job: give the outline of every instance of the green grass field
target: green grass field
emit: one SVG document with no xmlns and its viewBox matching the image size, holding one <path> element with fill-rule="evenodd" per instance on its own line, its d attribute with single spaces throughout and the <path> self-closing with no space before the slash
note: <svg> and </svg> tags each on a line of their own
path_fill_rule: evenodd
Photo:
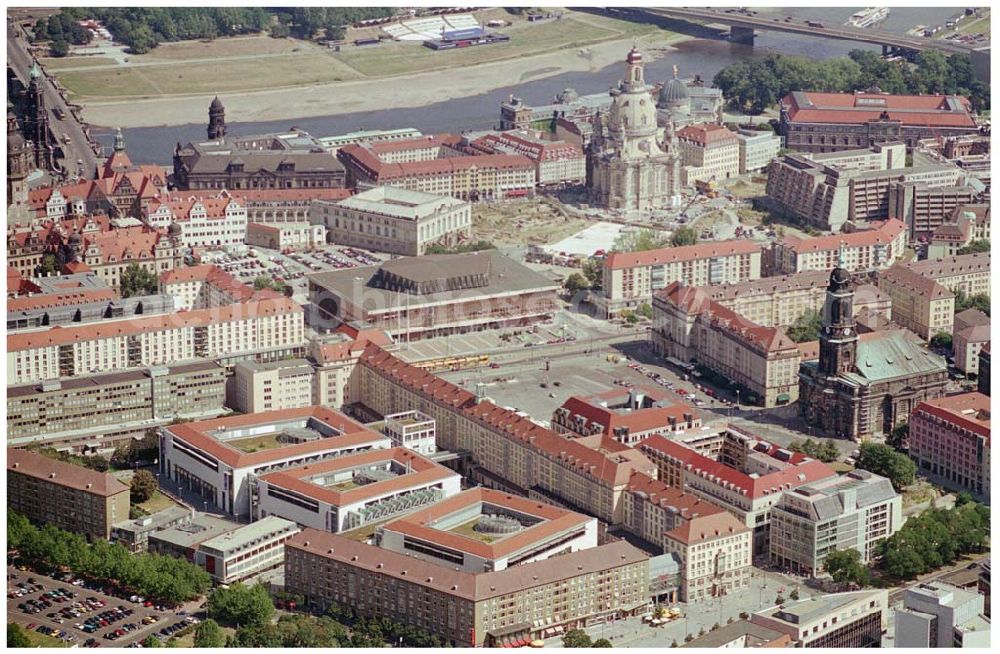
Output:
<svg viewBox="0 0 1000 654">
<path fill-rule="evenodd" d="M 48 648 L 57 647 L 64 648 L 69 646 L 65 641 L 42 634 L 32 630 L 31 631 L 25 630 L 32 647 L 37 648 Z"/>
<path fill-rule="evenodd" d="M 116 60 L 110 57 L 96 56 L 72 56 L 61 58 L 42 58 L 38 61 L 46 70 L 53 71 L 64 69 L 103 66 L 118 66 Z"/>
<path fill-rule="evenodd" d="M 177 503 L 159 491 L 156 491 L 150 499 L 138 505 L 137 506 L 150 514 L 155 513 L 160 511 L 177 505 Z"/>
<path fill-rule="evenodd" d="M 226 441 L 226 445 L 246 453 L 276 449 L 285 445 L 278 441 L 276 433 L 267 435 Z"/>
</svg>

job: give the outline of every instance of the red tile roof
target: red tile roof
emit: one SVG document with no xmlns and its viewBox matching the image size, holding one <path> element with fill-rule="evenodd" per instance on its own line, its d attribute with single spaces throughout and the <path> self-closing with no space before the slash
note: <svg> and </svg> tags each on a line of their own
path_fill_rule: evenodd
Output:
<svg viewBox="0 0 1000 654">
<path fill-rule="evenodd" d="M 420 161 L 397 163 L 384 163 L 370 150 L 360 144 L 350 144 L 339 149 L 337 157 L 346 163 L 361 168 L 375 181 L 386 181 L 424 175 L 443 175 L 470 168 L 485 169 L 517 169 L 534 171 L 534 164 L 527 158 L 520 155 L 499 154 L 476 156 L 456 156 Z M 386 142 L 386 144 L 398 144 L 402 142 Z"/>
<path fill-rule="evenodd" d="M 785 96 L 780 102 L 787 110 L 789 120 L 793 122 L 812 123 L 859 124 L 878 119 L 886 111 L 891 120 L 897 120 L 908 126 L 957 127 L 974 129 L 976 125 L 971 115 L 971 103 L 967 98 L 959 96 L 935 95 L 894 95 L 890 94 L 795 92 Z M 955 110 L 948 107 L 949 99 L 957 100 L 962 109 Z"/>
<path fill-rule="evenodd" d="M 482 487 L 477 487 L 452 496 L 425 508 L 383 524 L 383 529 L 397 532 L 432 543 L 491 560 L 506 556 L 568 530 L 582 526 L 594 519 L 587 516 L 549 504 Z M 481 502 L 506 508 L 538 518 L 542 521 L 490 544 L 455 532 L 441 530 L 432 526 L 436 521 Z"/>
<path fill-rule="evenodd" d="M 681 444 L 659 435 L 655 435 L 642 441 L 637 447 L 641 450 L 650 450 L 675 460 L 685 469 L 722 486 L 730 487 L 754 499 L 776 493 L 835 475 L 834 471 L 821 462 L 792 454 L 789 467 L 756 478 L 701 454 Z M 769 443 L 768 455 L 777 451 L 778 447 Z"/>
<path fill-rule="evenodd" d="M 329 460 L 267 474 L 259 478 L 273 486 L 281 487 L 335 506 L 342 506 L 359 503 L 368 499 L 420 486 L 426 486 L 454 476 L 454 472 L 416 453 L 401 447 L 379 449 L 342 456 Z M 407 474 L 345 490 L 319 485 L 308 479 L 318 475 L 391 461 L 407 466 Z"/>
<path fill-rule="evenodd" d="M 66 306 L 73 306 L 83 303 L 106 301 L 112 302 L 118 298 L 117 294 L 111 288 L 67 290 L 63 292 L 44 294 L 7 299 L 7 312 L 27 311 Z"/>
<path fill-rule="evenodd" d="M 729 240 L 731 241 L 707 242 L 694 245 L 677 247 L 670 247 L 638 252 L 614 252 L 607 257 L 604 264 L 605 268 L 613 270 L 660 264 L 689 261 L 720 256 L 741 255 L 759 253 L 763 250 L 760 244 L 746 240 Z"/>
<path fill-rule="evenodd" d="M 43 331 L 7 335 L 7 346 L 9 352 L 117 337 L 132 334 L 213 324 L 281 314 L 302 312 L 302 308 L 286 297 L 260 299 L 256 302 L 236 303 L 213 308 L 134 318 L 127 320 L 78 325 L 69 327 L 55 326 Z"/>
<path fill-rule="evenodd" d="M 725 511 L 723 508 L 698 496 L 668 485 L 664 482 L 638 471 L 634 471 L 629 479 L 627 489 L 630 493 L 643 493 L 651 504 L 664 508 L 673 507 L 685 521 L 701 516 L 713 515 Z"/>
<path fill-rule="evenodd" d="M 934 416 L 958 427 L 968 430 L 985 438 L 989 446 L 991 433 L 990 422 L 990 397 L 977 392 L 972 392 L 943 397 L 937 399 L 920 402 L 912 412 L 914 417 L 924 414 Z"/>
<path fill-rule="evenodd" d="M 246 302 L 255 297 L 255 290 L 250 286 L 239 281 L 233 275 L 213 264 L 203 264 L 173 269 L 160 274 L 160 283 L 166 286 L 174 284 L 200 281 L 227 293 L 237 302 Z M 275 295 L 280 298 L 280 293 Z"/>
<path fill-rule="evenodd" d="M 655 407 L 624 411 L 608 408 L 595 403 L 591 399 L 578 396 L 571 396 L 561 406 L 569 411 L 571 421 L 575 415 L 583 416 L 588 422 L 603 425 L 602 433 L 611 435 L 616 429 L 624 428 L 631 434 L 646 432 L 658 429 L 670 430 L 672 426 L 670 421 L 672 417 L 676 423 L 683 424 L 687 422 L 686 415 L 693 421 L 701 421 L 701 413 L 686 404 L 673 404 L 669 406 Z"/>
<path fill-rule="evenodd" d="M 684 140 L 693 142 L 703 147 L 738 144 L 738 138 L 736 134 L 723 126 L 711 123 L 703 123 L 705 124 L 687 125 L 677 132 L 678 138 Z"/>
<path fill-rule="evenodd" d="M 24 450 L 7 448 L 7 465 L 8 475 L 15 472 L 56 484 L 72 488 L 102 497 L 108 497 L 129 492 L 129 488 L 109 474 L 96 471 L 76 465 L 55 460 L 40 454 Z"/>
<path fill-rule="evenodd" d="M 886 221 L 879 221 L 870 223 L 871 229 L 854 232 L 804 238 L 792 235 L 787 236 L 780 242 L 784 246 L 792 249 L 799 253 L 837 251 L 843 246 L 852 247 L 866 247 L 878 245 L 887 245 L 905 231 L 906 227 L 902 221 L 893 218 Z"/>
<path fill-rule="evenodd" d="M 666 533 L 666 537 L 675 540 L 688 546 L 720 538 L 724 538 L 752 531 L 729 512 L 723 512 L 695 517 L 691 520 Z"/>
<path fill-rule="evenodd" d="M 386 437 L 369 429 L 338 411 L 322 406 L 310 406 L 299 408 L 241 415 L 175 425 L 166 428 L 177 438 L 205 452 L 235 469 L 256 466 L 296 456 L 357 446 L 386 439 Z M 245 453 L 226 444 L 212 436 L 211 432 L 224 428 L 228 430 L 308 418 L 314 418 L 342 432 L 339 436 L 317 439 L 301 443 L 249 453 Z"/>
</svg>

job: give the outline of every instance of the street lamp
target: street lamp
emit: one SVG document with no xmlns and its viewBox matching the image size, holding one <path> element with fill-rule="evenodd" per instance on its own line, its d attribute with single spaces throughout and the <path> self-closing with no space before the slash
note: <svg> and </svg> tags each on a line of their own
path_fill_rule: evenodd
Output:
<svg viewBox="0 0 1000 654">
<path fill-rule="evenodd" d="M 736 410 L 739 411 L 740 409 L 740 390 L 736 388 Z"/>
</svg>

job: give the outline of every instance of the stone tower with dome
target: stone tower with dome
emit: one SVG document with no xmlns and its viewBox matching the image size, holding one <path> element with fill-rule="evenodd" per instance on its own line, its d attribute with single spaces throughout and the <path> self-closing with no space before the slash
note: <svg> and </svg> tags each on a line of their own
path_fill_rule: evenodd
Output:
<svg viewBox="0 0 1000 654">
<path fill-rule="evenodd" d="M 629 211 L 645 211 L 676 206 L 680 204 L 680 163 L 678 155 L 658 124 L 656 102 L 644 78 L 644 63 L 641 53 L 633 46 L 626 58 L 625 77 L 611 92 L 612 102 L 606 114 L 600 112 L 595 116 L 593 137 L 588 149 L 588 185 L 594 203 L 604 207 Z"/>
<path fill-rule="evenodd" d="M 209 122 L 207 128 L 207 135 L 209 140 L 218 140 L 224 137 L 226 133 L 225 116 L 225 109 L 222 103 L 216 95 L 210 105 L 209 112 Z"/>
</svg>

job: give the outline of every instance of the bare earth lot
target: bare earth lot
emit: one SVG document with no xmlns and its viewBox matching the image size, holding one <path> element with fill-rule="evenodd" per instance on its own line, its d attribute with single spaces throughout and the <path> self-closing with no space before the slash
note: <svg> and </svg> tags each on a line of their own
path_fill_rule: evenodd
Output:
<svg viewBox="0 0 1000 654">
<path fill-rule="evenodd" d="M 415 42 L 388 42 L 372 47 L 345 46 L 340 53 L 313 43 L 262 36 L 163 44 L 146 55 L 128 55 L 125 63 L 99 55 L 42 61 L 68 90 L 72 100 L 83 105 L 85 119 L 96 125 L 132 127 L 180 124 L 203 121 L 204 108 L 214 95 L 222 93 L 230 121 L 271 120 L 377 110 L 386 106 L 413 107 L 486 92 L 498 87 L 575 71 L 595 70 L 619 61 L 634 42 L 654 53 L 685 38 L 658 28 L 567 10 L 562 19 L 533 23 L 497 10 L 476 13 L 482 21 L 502 15 L 513 24 L 500 30 L 513 38 L 510 43 L 435 52 Z M 290 102 L 289 91 L 294 90 L 294 102 Z"/>
</svg>

